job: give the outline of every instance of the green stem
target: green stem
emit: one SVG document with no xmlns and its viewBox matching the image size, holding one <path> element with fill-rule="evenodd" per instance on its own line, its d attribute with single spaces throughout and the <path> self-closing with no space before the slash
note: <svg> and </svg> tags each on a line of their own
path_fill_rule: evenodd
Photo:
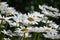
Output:
<svg viewBox="0 0 60 40">
<path fill-rule="evenodd" d="M 40 35 L 39 37 L 39 35 L 41 34 L 38 34 L 37 40 L 39 40 Z"/>
<path fill-rule="evenodd" d="M 36 40 L 37 33 L 34 33 L 34 37 L 33 40 Z"/>
<path fill-rule="evenodd" d="M 23 40 L 23 38 L 22 38 L 18 40 Z"/>
<path fill-rule="evenodd" d="M 27 38 L 22 39 L 25 40 L 27 40 Z"/>
<path fill-rule="evenodd" d="M 38 35 L 37 40 L 41 40 L 41 33 L 38 33 Z"/>
<path fill-rule="evenodd" d="M 27 39 L 24 32 L 24 36 L 23 40 L 27 40 Z"/>
</svg>

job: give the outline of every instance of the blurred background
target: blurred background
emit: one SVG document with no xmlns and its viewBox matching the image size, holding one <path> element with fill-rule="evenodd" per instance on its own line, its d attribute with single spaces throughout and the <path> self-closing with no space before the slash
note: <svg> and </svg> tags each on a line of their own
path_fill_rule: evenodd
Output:
<svg viewBox="0 0 60 40">
<path fill-rule="evenodd" d="M 32 10 L 40 12 L 42 11 L 39 9 L 39 3 L 41 5 L 46 4 L 46 5 L 54 7 L 59 9 L 60 11 L 60 0 L 0 0 L 1 1 L 3 2 L 7 2 L 11 8 L 12 7 L 13 7 L 18 11 L 22 12 L 23 14 L 26 13 L 34 11 Z M 59 16 L 59 19 L 51 18 L 50 16 L 50 20 L 53 19 L 53 21 L 54 21 L 58 24 L 60 24 L 60 20 L 59 22 L 60 18 Z"/>
<path fill-rule="evenodd" d="M 52 6 L 56 8 L 60 9 L 60 0 L 0 0 L 1 1 L 6 1 L 9 5 L 10 6 L 15 7 L 16 10 L 22 12 L 22 13 L 26 13 L 32 11 L 32 10 L 39 11 L 40 11 L 38 7 L 39 3 L 40 5 L 45 4 L 49 6 Z M 30 8 L 35 7 L 32 9 Z"/>
</svg>

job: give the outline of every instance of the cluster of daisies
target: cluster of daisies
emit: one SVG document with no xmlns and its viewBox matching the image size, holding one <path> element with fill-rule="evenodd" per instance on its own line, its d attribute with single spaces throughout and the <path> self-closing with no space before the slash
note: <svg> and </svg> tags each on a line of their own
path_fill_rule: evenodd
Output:
<svg viewBox="0 0 60 40">
<path fill-rule="evenodd" d="M 15 37 L 13 36 L 17 36 L 23 38 L 28 38 L 32 37 L 32 33 L 42 33 L 42 34 L 45 38 L 56 39 L 60 39 L 60 35 L 59 32 L 60 28 L 59 25 L 58 25 L 54 22 L 51 20 L 49 20 L 48 16 L 58 19 L 56 18 L 59 18 L 60 14 L 58 9 L 57 8 L 53 8 L 51 5 L 50 7 L 46 5 L 39 5 L 39 7 L 41 11 L 42 12 L 33 11 L 32 13 L 22 14 L 21 12 L 17 12 L 13 7 L 8 7 L 8 4 L 5 2 L 0 2 L 0 33 L 1 31 L 0 35 L 3 34 L 4 36 L 5 37 L 2 36 L 4 40 L 12 40 L 9 38 Z M 9 37 L 6 37 L 7 36 Z"/>
</svg>

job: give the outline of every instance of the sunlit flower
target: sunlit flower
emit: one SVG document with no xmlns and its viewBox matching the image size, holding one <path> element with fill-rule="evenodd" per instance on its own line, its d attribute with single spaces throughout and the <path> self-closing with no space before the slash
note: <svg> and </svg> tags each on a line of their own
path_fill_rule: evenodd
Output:
<svg viewBox="0 0 60 40">
<path fill-rule="evenodd" d="M 52 29 L 45 26 L 44 27 L 45 32 L 50 32 Z"/>
<path fill-rule="evenodd" d="M 38 12 L 35 11 L 32 13 L 33 17 L 36 17 L 38 22 L 40 22 L 44 16 L 45 15 Z"/>
<path fill-rule="evenodd" d="M 53 23 L 48 25 L 52 27 L 51 28 L 57 29 L 59 26 L 60 25 L 54 24 Z"/>
<path fill-rule="evenodd" d="M 7 2 L 0 2 L 0 11 L 4 11 L 8 6 Z"/>
<path fill-rule="evenodd" d="M 4 40 L 10 40 L 10 38 L 4 38 Z"/>
<path fill-rule="evenodd" d="M 5 11 L 6 15 L 11 15 L 18 14 L 18 11 L 17 13 L 13 7 L 8 7 Z"/>
<path fill-rule="evenodd" d="M 58 12 L 60 11 L 56 8 L 53 8 L 51 5 L 50 7 L 46 5 L 42 5 L 42 7 L 43 7 L 50 10 Z"/>
<path fill-rule="evenodd" d="M 26 15 L 24 19 L 24 23 L 29 24 L 39 24 L 37 22 L 37 18 L 35 17 L 32 16 L 34 15 L 29 14 L 27 15 Z"/>
<path fill-rule="evenodd" d="M 6 22 L 8 20 L 12 18 L 13 17 L 5 17 L 0 15 L 0 24 L 2 22 Z"/>
<path fill-rule="evenodd" d="M 7 30 L 2 30 L 4 31 L 0 31 L 6 35 L 10 36 L 11 38 L 12 36 L 12 31 L 11 30 L 5 31 Z"/>
<path fill-rule="evenodd" d="M 25 38 L 30 37 L 32 36 L 30 34 L 29 36 L 28 28 L 23 27 L 21 28 L 17 28 L 15 32 L 16 36 L 20 36 Z"/>
<path fill-rule="evenodd" d="M 44 34 L 43 33 L 44 37 L 54 39 L 60 39 L 60 35 L 59 33 L 58 35 L 56 30 L 52 30 L 46 34 Z"/>
</svg>

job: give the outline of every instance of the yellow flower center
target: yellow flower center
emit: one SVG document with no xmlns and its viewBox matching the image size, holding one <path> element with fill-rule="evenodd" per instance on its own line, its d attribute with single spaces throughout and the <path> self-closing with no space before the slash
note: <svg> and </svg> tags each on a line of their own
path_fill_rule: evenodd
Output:
<svg viewBox="0 0 60 40">
<path fill-rule="evenodd" d="M 19 24 L 23 24 L 23 22 L 19 22 Z"/>
<path fill-rule="evenodd" d="M 11 12 L 7 12 L 8 16 L 9 15 L 13 14 Z"/>
<path fill-rule="evenodd" d="M 38 16 L 36 17 L 40 18 L 42 17 Z"/>
<path fill-rule="evenodd" d="M 50 30 L 48 29 L 46 29 L 45 32 L 50 32 Z"/>
<path fill-rule="evenodd" d="M 31 17 L 30 17 L 26 19 L 30 21 L 31 21 L 31 22 L 35 20 Z"/>
<path fill-rule="evenodd" d="M 27 31 L 29 29 L 25 28 L 22 28 L 21 31 Z"/>
<path fill-rule="evenodd" d="M 0 18 L 0 20 L 6 20 L 4 18 Z"/>
</svg>

